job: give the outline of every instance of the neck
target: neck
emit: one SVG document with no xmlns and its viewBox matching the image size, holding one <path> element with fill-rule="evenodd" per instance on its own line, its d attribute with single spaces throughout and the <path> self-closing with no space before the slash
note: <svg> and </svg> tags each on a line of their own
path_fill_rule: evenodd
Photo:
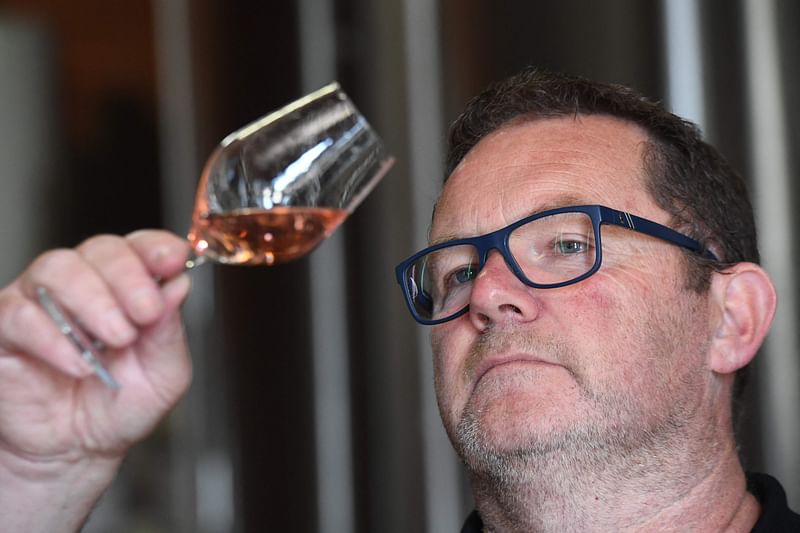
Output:
<svg viewBox="0 0 800 533">
<path fill-rule="evenodd" d="M 666 458 L 633 453 L 613 463 L 606 458 L 601 462 L 552 457 L 540 457 L 535 460 L 521 459 L 515 474 L 500 478 L 472 473 L 471 480 L 477 506 L 488 531 L 499 533 L 523 531 L 534 532 L 670 531 L 669 527 L 674 524 L 675 531 L 693 530 L 739 532 L 749 532 L 759 515 L 759 505 L 756 499 L 746 492 L 746 481 L 732 439 L 728 444 L 714 447 L 710 461 L 697 461 L 696 450 L 681 450 L 689 453 L 674 453 Z"/>
</svg>

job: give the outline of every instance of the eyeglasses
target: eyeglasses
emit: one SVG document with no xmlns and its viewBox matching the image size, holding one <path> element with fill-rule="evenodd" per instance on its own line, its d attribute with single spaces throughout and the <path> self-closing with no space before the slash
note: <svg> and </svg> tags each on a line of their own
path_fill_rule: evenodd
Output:
<svg viewBox="0 0 800 533">
<path fill-rule="evenodd" d="M 405 260 L 396 267 L 396 277 L 403 291 L 405 300 L 415 320 L 424 325 L 434 325 L 454 319 L 467 312 L 474 279 L 486 263 L 490 251 L 494 249 L 500 252 L 509 268 L 519 280 L 531 287 L 543 289 L 563 287 L 585 279 L 597 272 L 601 265 L 602 251 L 600 225 L 605 224 L 619 226 L 661 239 L 694 252 L 710 260 L 716 261 L 714 254 L 692 239 L 661 224 L 621 211 L 598 205 L 584 205 L 547 210 L 524 218 L 496 231 L 480 236 L 447 241 L 424 249 Z"/>
</svg>

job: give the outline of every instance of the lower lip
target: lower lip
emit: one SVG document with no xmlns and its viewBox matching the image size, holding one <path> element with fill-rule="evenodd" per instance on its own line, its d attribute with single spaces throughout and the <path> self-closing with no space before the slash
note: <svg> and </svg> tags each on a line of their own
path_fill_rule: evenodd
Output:
<svg viewBox="0 0 800 533">
<path fill-rule="evenodd" d="M 552 367 L 559 366 L 539 360 L 515 359 L 513 360 L 505 361 L 494 365 L 490 367 L 477 379 L 476 384 L 482 380 L 487 375 L 493 371 L 511 365 L 515 365 L 519 364 L 525 366 L 547 366 Z"/>
</svg>

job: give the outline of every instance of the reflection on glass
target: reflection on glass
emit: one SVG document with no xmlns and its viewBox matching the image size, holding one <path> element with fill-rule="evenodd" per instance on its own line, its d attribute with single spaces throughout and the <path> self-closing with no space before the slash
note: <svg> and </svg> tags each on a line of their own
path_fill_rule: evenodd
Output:
<svg viewBox="0 0 800 533">
<path fill-rule="evenodd" d="M 278 110 L 227 136 L 207 161 L 199 185 L 189 238 L 197 258 L 189 266 L 208 260 L 228 264 L 249 265 L 272 264 L 298 258 L 308 253 L 335 230 L 360 203 L 392 165 L 393 159 L 385 154 L 381 140 L 335 82 Z"/>
</svg>

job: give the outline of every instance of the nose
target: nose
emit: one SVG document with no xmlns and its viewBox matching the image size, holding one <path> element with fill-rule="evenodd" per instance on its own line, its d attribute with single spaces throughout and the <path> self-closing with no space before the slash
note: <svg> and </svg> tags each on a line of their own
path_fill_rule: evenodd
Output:
<svg viewBox="0 0 800 533">
<path fill-rule="evenodd" d="M 525 323 L 536 319 L 540 311 L 540 303 L 533 293 L 534 289 L 526 285 L 511 271 L 500 253 L 494 249 L 489 255 L 485 264 L 473 282 L 469 305 L 469 318 L 476 328 L 481 332 L 491 325 L 507 322 Z"/>
</svg>

